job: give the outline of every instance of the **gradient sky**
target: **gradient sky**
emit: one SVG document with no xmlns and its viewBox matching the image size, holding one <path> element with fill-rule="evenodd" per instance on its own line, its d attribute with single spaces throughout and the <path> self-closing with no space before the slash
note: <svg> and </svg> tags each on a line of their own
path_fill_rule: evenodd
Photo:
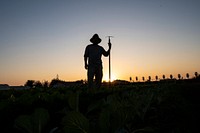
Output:
<svg viewBox="0 0 200 133">
<path fill-rule="evenodd" d="M 143 75 L 145 77 L 152 76 L 152 80 L 157 75 L 161 78 L 164 73 L 168 78 L 171 73 L 176 77 L 179 72 L 184 77 L 187 72 L 193 77 L 195 71 L 200 73 L 200 1 L 198 0 L 98 0 L 7 0 L 0 0 L 0 7 L 0 84 L 19 85 L 23 85 L 28 79 L 44 81 L 45 80 L 51 81 L 58 74 L 60 79 L 67 81 L 86 79 L 86 71 L 84 68 L 83 54 L 86 46 L 91 43 L 89 41 L 93 34 L 98 33 L 102 41 L 101 45 L 107 50 L 108 48 L 106 35 L 112 35 L 115 37 L 111 40 L 113 45 L 111 58 L 112 64 L 112 72 L 113 78 L 129 80 L 130 75 L 134 80 L 137 75 L 141 81 Z M 108 58 L 103 57 L 104 73 L 104 79 L 108 79 Z"/>
</svg>

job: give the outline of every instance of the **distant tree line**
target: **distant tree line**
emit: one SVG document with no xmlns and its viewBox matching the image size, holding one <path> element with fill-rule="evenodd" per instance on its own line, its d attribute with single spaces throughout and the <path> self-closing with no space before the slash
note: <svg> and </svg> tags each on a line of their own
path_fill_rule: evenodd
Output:
<svg viewBox="0 0 200 133">
<path fill-rule="evenodd" d="M 80 85 L 84 84 L 84 81 L 82 80 L 78 80 L 73 82 L 69 82 L 63 81 L 57 78 L 56 79 L 52 79 L 52 81 L 50 83 L 47 81 L 42 82 L 33 80 L 27 80 L 24 86 L 27 86 L 31 88 L 41 88 L 56 87 L 62 87 L 71 86 Z"/>
<path fill-rule="evenodd" d="M 42 87 L 46 88 L 49 87 L 49 82 L 47 81 L 42 82 L 33 80 L 27 80 L 24 86 L 27 86 L 31 88 Z"/>
<path fill-rule="evenodd" d="M 41 87 L 45 88 L 52 87 L 58 84 L 61 84 L 66 85 L 70 83 L 77 83 L 82 84 L 84 83 L 83 80 L 72 82 L 68 82 L 60 80 L 57 78 L 55 79 L 51 79 L 53 80 L 49 83 L 48 81 L 42 81 L 44 82 L 32 80 L 27 80 L 25 84 L 23 85 L 26 86 L 27 86 L 31 88 L 36 88 L 40 87 L 41 89 Z M 143 83 L 144 82 L 146 81 L 148 82 L 152 81 L 152 77 L 150 76 L 149 75 L 147 79 L 145 79 L 144 75 L 142 78 Z M 200 79 L 200 76 L 198 72 L 195 72 L 194 75 L 194 77 L 192 78 L 196 79 Z M 173 79 L 177 80 L 176 79 L 172 74 L 171 73 L 168 79 L 174 80 Z M 178 79 L 178 80 L 182 80 L 183 78 L 181 74 L 179 74 L 177 75 Z M 159 79 L 161 80 L 167 80 L 166 76 L 163 73 L 162 78 Z M 186 79 L 190 79 L 190 77 L 189 73 L 186 73 Z M 139 80 L 138 76 L 136 76 L 135 79 L 136 82 L 140 81 Z M 159 78 L 156 74 L 155 79 L 156 82 L 157 80 L 158 82 Z M 131 76 L 130 78 L 130 82 L 134 81 L 133 80 Z"/>
<path fill-rule="evenodd" d="M 193 78 L 196 79 L 200 79 L 200 76 L 198 72 L 196 72 L 195 71 L 194 76 Z M 151 81 L 152 80 L 151 76 L 148 76 L 148 78 L 146 81 L 144 76 L 143 75 L 142 80 L 143 82 L 147 81 Z M 178 79 L 179 80 L 184 79 L 182 75 L 180 74 L 177 75 Z M 165 75 L 163 74 L 161 79 L 159 80 L 166 80 L 167 79 Z M 172 79 L 176 79 L 177 78 L 173 78 L 175 77 L 171 74 L 170 73 L 169 79 L 174 80 Z M 190 77 L 189 73 L 186 73 L 186 79 L 190 79 Z M 137 82 L 138 82 L 139 79 L 137 75 L 135 78 L 136 83 Z M 157 82 L 159 78 L 156 74 L 155 79 Z M 133 79 L 132 78 L 131 76 L 130 79 L 131 83 Z"/>
</svg>

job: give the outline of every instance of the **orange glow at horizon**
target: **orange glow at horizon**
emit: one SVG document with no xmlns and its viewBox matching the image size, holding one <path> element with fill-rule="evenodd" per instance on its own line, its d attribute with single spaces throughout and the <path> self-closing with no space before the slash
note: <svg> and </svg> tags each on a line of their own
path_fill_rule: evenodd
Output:
<svg viewBox="0 0 200 133">
<path fill-rule="evenodd" d="M 7 84 L 13 86 L 24 85 L 27 80 L 47 81 L 50 82 L 58 75 L 60 80 L 66 81 L 87 80 L 87 71 L 84 67 L 84 51 L 87 45 L 91 44 L 90 39 L 96 32 L 102 40 L 99 45 L 108 51 L 108 34 L 115 37 L 110 39 L 112 44 L 111 53 L 111 81 L 118 79 L 130 81 L 130 77 L 135 81 L 137 75 L 138 81 L 142 81 L 144 76 L 146 81 L 150 75 L 153 82 L 156 74 L 160 80 L 164 74 L 168 79 L 172 73 L 174 78 L 177 78 L 179 73 L 184 79 L 188 72 L 191 79 L 196 71 L 200 74 L 200 64 L 199 60 L 200 54 L 200 36 L 200 22 L 200 1 L 185 1 L 180 3 L 179 1 L 149 1 L 143 0 L 139 1 L 129 0 L 125 2 L 112 0 L 108 2 L 96 1 L 49 1 L 48 3 L 40 1 L 25 1 L 3 1 L 0 5 L 0 12 L 4 12 L 1 16 L 0 28 L 2 32 L 0 32 L 0 84 Z M 109 81 L 109 58 L 102 56 L 103 68 L 103 77 L 102 81 Z"/>
<path fill-rule="evenodd" d="M 110 82 L 109 81 L 109 74 L 105 74 L 103 77 L 102 81 Z M 111 82 L 112 82 L 117 79 L 117 76 L 115 74 L 111 74 Z"/>
</svg>

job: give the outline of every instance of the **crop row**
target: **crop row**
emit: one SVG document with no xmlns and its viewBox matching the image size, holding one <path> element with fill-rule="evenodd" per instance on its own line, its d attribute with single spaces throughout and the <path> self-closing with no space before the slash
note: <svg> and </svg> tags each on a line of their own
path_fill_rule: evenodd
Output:
<svg viewBox="0 0 200 133">
<path fill-rule="evenodd" d="M 193 132 L 195 129 L 196 117 L 196 113 L 191 106 L 192 104 L 185 96 L 188 90 L 188 85 L 182 84 L 151 84 L 149 85 L 135 85 L 113 86 L 113 88 L 108 88 L 104 87 L 97 93 L 93 94 L 87 93 L 85 86 L 70 88 L 36 88 L 28 90 L 22 90 L 18 91 L 14 90 L 4 91 L 0 94 L 1 99 L 0 104 L 0 114 L 1 132 L 5 133 L 10 132 L 14 132 L 19 133 L 23 132 L 28 133 L 101 133 L 138 133 L 153 132 L 151 133 L 160 132 L 164 133 L 181 132 Z M 190 87 L 196 88 L 196 84 L 189 86 Z"/>
</svg>

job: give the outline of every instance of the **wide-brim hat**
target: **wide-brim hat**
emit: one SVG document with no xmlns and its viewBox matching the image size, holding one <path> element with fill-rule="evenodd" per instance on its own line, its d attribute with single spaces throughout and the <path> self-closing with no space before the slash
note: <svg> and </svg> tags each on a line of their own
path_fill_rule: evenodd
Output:
<svg viewBox="0 0 200 133">
<path fill-rule="evenodd" d="M 99 34 L 94 34 L 92 38 L 91 37 L 90 42 L 92 42 L 94 44 L 98 44 L 102 41 L 101 40 L 98 35 Z"/>
</svg>

